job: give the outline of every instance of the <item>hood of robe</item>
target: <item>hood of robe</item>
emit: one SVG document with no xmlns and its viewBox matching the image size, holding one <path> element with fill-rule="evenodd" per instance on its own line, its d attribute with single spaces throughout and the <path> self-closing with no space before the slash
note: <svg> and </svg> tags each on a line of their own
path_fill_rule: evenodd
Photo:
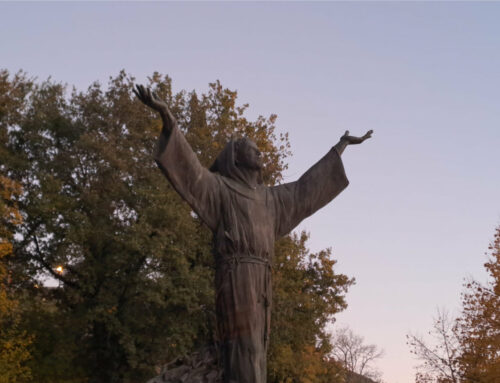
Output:
<svg viewBox="0 0 500 383">
<path fill-rule="evenodd" d="M 217 157 L 215 161 L 209 170 L 212 172 L 216 172 L 223 176 L 252 189 L 254 188 L 249 184 L 242 171 L 237 167 L 236 162 L 236 144 L 237 140 L 231 139 Z M 259 169 L 259 174 L 257 179 L 259 185 L 263 184 L 261 171 Z"/>
</svg>

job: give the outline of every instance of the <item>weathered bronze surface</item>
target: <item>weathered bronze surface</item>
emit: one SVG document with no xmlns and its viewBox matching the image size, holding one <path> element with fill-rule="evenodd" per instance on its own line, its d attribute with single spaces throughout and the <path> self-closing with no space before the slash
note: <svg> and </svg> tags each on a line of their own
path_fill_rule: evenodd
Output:
<svg viewBox="0 0 500 383">
<path fill-rule="evenodd" d="M 271 268 L 275 241 L 288 233 L 304 219 L 328 203 L 347 187 L 348 182 L 340 156 L 348 144 L 359 144 L 371 136 L 372 130 L 362 137 L 353 137 L 347 132 L 327 154 L 296 181 L 268 188 L 262 184 L 260 173 L 262 164 L 261 155 L 255 143 L 246 138 L 229 141 L 210 169 L 204 168 L 179 129 L 166 104 L 148 89 L 137 85 L 136 95 L 146 105 L 159 112 L 163 121 L 163 129 L 159 139 L 155 160 L 167 179 L 213 233 L 216 265 L 216 307 L 218 336 L 222 352 L 223 378 L 224 383 L 266 383 L 266 357 L 269 340 L 272 289 Z"/>
</svg>

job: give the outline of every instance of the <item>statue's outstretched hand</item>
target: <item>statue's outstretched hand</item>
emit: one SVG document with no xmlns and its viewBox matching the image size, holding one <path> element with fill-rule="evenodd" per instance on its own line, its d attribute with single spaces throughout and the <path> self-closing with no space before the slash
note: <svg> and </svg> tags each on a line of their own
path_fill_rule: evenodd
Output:
<svg viewBox="0 0 500 383">
<path fill-rule="evenodd" d="M 134 94 L 136 95 L 139 100 L 147 106 L 160 113 L 162 117 L 168 128 L 172 128 L 176 123 L 176 121 L 170 110 L 165 102 L 161 100 L 155 92 L 152 92 L 150 88 L 146 88 L 141 85 L 136 85 L 136 89 L 133 89 Z"/>
<path fill-rule="evenodd" d="M 341 141 L 343 141 L 347 143 L 348 144 L 359 144 L 365 141 L 366 139 L 371 138 L 373 131 L 374 130 L 369 130 L 364 136 L 360 137 L 351 136 L 349 135 L 349 131 L 346 131 L 344 135 L 341 137 Z"/>
<path fill-rule="evenodd" d="M 150 88 L 146 88 L 141 85 L 136 85 L 136 89 L 132 90 L 142 103 L 143 103 L 147 106 L 159 112 L 163 110 L 168 108 L 165 102 L 161 101 L 154 91 L 153 93 Z"/>
</svg>

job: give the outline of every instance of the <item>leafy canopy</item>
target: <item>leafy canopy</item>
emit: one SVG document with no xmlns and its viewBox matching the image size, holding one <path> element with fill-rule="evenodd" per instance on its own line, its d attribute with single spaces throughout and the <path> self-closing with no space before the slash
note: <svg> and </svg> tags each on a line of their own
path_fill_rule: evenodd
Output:
<svg viewBox="0 0 500 383">
<path fill-rule="evenodd" d="M 140 382 L 154 375 L 162 364 L 181 354 L 189 352 L 213 339 L 214 319 L 213 265 L 210 234 L 163 177 L 151 158 L 161 126 L 159 118 L 140 103 L 132 94 L 134 78 L 123 71 L 110 79 L 107 88 L 95 82 L 85 91 L 69 90 L 66 86 L 50 80 L 38 82 L 21 73 L 12 76 L 2 70 L 0 100 L 0 173 L 23 187 L 16 201 L 23 221 L 10 231 L 16 233 L 13 252 L 9 256 L 15 289 L 22 293 L 23 317 L 22 326 L 35 334 L 34 351 L 30 364 L 34 380 L 40 382 Z M 270 373 L 274 382 L 286 381 L 287 376 L 308 377 L 298 381 L 320 382 L 333 368 L 324 359 L 329 347 L 322 329 L 331 316 L 345 307 L 344 295 L 352 281 L 343 275 L 335 274 L 329 250 L 310 255 L 306 248 L 307 235 L 287 237 L 276 246 L 275 297 Z M 264 156 L 264 181 L 270 185 L 281 181 L 289 150 L 287 135 L 275 133 L 275 115 L 250 121 L 243 115 L 248 105 L 237 106 L 237 93 L 223 87 L 218 81 L 210 84 L 207 92 L 199 95 L 195 92 L 173 92 L 170 78 L 154 72 L 148 83 L 170 106 L 188 140 L 204 165 L 208 167 L 231 136 L 247 135 L 256 142 Z M 291 360 L 284 357 L 288 353 L 299 361 L 292 372 L 288 371 Z"/>
</svg>

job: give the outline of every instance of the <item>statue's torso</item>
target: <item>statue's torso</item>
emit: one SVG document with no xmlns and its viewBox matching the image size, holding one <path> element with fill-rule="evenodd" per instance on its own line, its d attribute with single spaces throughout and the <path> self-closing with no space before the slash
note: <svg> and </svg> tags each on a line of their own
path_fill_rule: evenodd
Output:
<svg viewBox="0 0 500 383">
<path fill-rule="evenodd" d="M 255 189 L 251 189 L 225 177 L 218 176 L 221 185 L 220 190 L 221 197 L 219 223 L 214 236 L 214 246 L 217 257 L 224 257 L 239 254 L 244 254 L 266 259 L 271 262 L 274 248 L 275 236 L 275 211 L 272 196 L 267 187 L 259 186 Z"/>
</svg>

